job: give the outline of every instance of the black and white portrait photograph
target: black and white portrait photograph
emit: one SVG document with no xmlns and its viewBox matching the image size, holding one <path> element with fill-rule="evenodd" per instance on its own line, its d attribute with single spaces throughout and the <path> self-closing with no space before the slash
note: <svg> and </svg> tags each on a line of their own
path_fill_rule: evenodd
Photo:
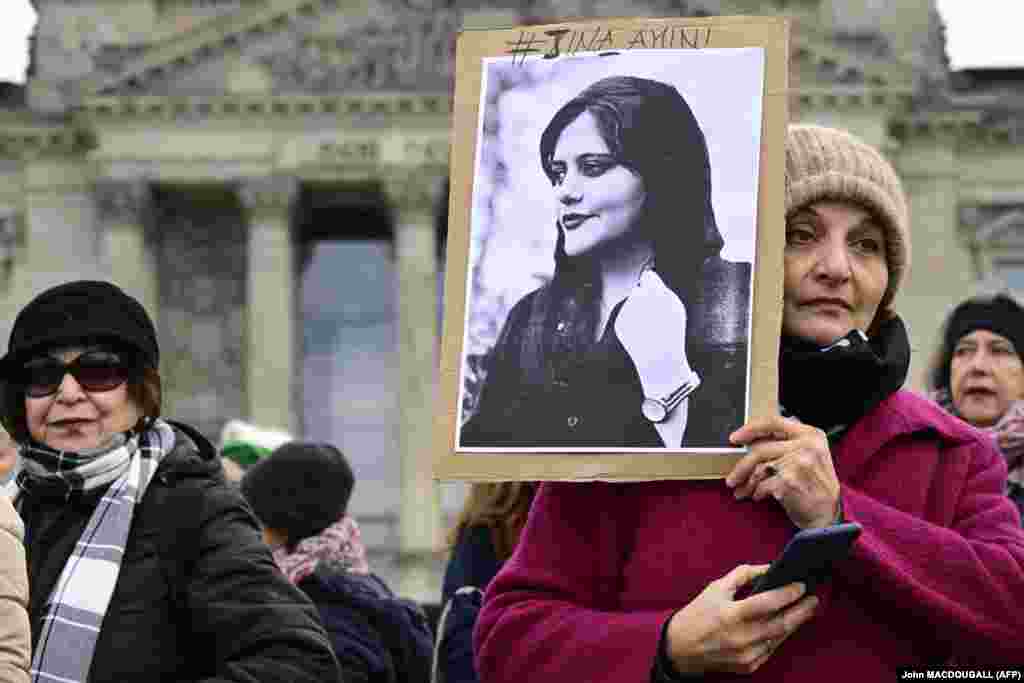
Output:
<svg viewBox="0 0 1024 683">
<path fill-rule="evenodd" d="M 483 63 L 472 182 L 464 320 L 455 449 L 464 452 L 685 451 L 736 453 L 727 437 L 748 419 L 750 406 L 751 298 L 755 263 L 765 50 L 748 48 L 640 49 L 539 58 L 487 57 Z"/>
</svg>

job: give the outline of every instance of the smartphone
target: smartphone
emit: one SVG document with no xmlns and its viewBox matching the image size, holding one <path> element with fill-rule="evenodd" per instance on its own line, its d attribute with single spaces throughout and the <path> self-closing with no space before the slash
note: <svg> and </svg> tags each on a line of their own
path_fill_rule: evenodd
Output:
<svg viewBox="0 0 1024 683">
<path fill-rule="evenodd" d="M 771 565 L 767 572 L 753 581 L 749 595 L 781 587 L 794 582 L 804 582 L 807 587 L 807 594 L 812 593 L 819 584 L 829 578 L 834 564 L 845 557 L 862 530 L 859 524 L 850 522 L 820 528 L 803 530 L 797 533 L 787 544 L 782 553 Z"/>
</svg>

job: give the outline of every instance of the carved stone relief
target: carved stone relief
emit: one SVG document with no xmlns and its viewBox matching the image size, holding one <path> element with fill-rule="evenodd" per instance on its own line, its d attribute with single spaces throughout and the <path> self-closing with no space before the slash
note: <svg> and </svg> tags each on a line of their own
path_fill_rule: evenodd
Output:
<svg viewBox="0 0 1024 683">
<path fill-rule="evenodd" d="M 261 58 L 273 74 L 277 90 L 307 92 L 342 92 L 350 90 L 402 89 L 407 90 L 447 90 L 451 84 L 454 56 L 454 36 L 461 23 L 460 13 L 448 10 L 429 12 L 408 11 L 347 20 L 344 29 L 332 34 L 322 34 L 297 28 L 290 37 L 294 49 L 279 51 Z"/>
<path fill-rule="evenodd" d="M 88 75 L 109 62 L 97 59 L 105 45 L 119 42 L 123 32 L 114 19 L 95 7 L 54 3 L 42 7 L 35 33 L 34 47 L 35 51 L 34 60 L 37 77 L 51 81 L 68 81 Z"/>
</svg>

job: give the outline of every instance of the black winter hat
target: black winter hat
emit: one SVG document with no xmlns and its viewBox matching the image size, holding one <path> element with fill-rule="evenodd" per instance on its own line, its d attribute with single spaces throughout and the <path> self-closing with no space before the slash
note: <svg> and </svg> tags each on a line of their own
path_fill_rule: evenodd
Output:
<svg viewBox="0 0 1024 683">
<path fill-rule="evenodd" d="M 40 350 L 83 341 L 106 341 L 130 348 L 138 353 L 144 364 L 156 368 L 159 361 L 159 351 L 155 328 L 149 316 L 141 304 L 112 283 L 101 281 L 74 281 L 51 288 L 40 294 L 19 312 L 15 320 L 9 341 L 7 354 L 0 360 L 0 376 L 8 380 L 25 361 Z"/>
<path fill-rule="evenodd" d="M 962 337 L 980 329 L 1000 335 L 1010 340 L 1017 354 L 1024 357 L 1024 309 L 1012 298 L 1004 294 L 997 294 L 993 296 L 979 296 L 962 301 L 950 314 L 944 324 L 940 354 L 934 363 L 930 375 L 930 383 L 933 389 L 949 389 L 951 381 L 951 360 L 957 344 Z"/>
<path fill-rule="evenodd" d="M 290 545 L 308 537 L 316 535 L 345 515 L 354 484 L 354 475 L 345 457 L 336 447 L 326 443 L 290 442 L 280 446 L 269 455 L 248 469 L 240 484 L 242 493 L 263 525 L 286 534 Z"/>
<path fill-rule="evenodd" d="M 1024 309 L 1008 296 L 998 294 L 990 298 L 980 297 L 970 299 L 960 304 L 950 316 L 945 337 L 947 348 L 953 349 L 960 338 L 976 330 L 981 329 L 1000 335 L 1010 340 L 1018 354 L 1024 354 Z"/>
</svg>

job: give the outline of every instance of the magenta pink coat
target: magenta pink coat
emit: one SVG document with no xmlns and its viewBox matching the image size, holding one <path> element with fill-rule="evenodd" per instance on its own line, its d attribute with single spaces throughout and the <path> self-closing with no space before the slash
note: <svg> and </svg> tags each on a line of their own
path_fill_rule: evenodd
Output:
<svg viewBox="0 0 1024 683">
<path fill-rule="evenodd" d="M 955 654 L 957 661 L 991 665 L 1024 663 L 1024 535 L 1016 509 L 1004 494 L 1006 465 L 989 438 L 922 398 L 904 390 L 889 397 L 854 425 L 833 450 L 845 517 L 862 525 L 862 535 L 832 581 L 818 590 L 822 601 L 815 616 L 788 639 L 756 673 L 736 680 L 797 683 L 827 680 L 891 681 L 899 667 L 943 663 Z M 769 563 L 795 530 L 777 501 L 737 502 L 722 480 L 630 483 L 555 483 L 542 485 L 516 552 L 489 586 L 474 636 L 480 680 L 489 683 L 648 682 L 663 622 L 710 583 L 740 564 Z"/>
</svg>

